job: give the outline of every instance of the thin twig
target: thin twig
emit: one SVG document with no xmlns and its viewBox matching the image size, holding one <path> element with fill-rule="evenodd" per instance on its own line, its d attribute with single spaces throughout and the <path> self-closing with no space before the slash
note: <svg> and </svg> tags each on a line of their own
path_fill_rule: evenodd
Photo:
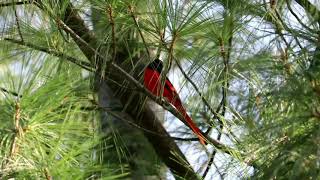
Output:
<svg viewBox="0 0 320 180">
<path fill-rule="evenodd" d="M 21 30 L 20 25 L 19 18 L 17 12 L 15 8 L 15 5 L 14 8 L 14 12 L 16 20 L 17 27 L 20 38 L 23 43 L 24 41 Z"/>
<path fill-rule="evenodd" d="M 303 48 L 300 42 L 294 34 L 292 30 L 286 25 L 282 19 L 280 14 L 276 8 L 274 11 L 276 15 L 277 18 L 280 22 L 284 28 L 286 30 L 292 34 L 293 36 L 293 37 L 300 48 L 300 49 L 304 49 Z M 281 32 L 281 30 L 276 26 L 279 35 L 282 39 L 283 40 L 287 47 L 288 49 L 290 46 L 290 45 L 285 38 L 283 32 Z"/>
<path fill-rule="evenodd" d="M 216 169 L 216 171 L 217 171 L 219 175 L 221 180 L 226 179 L 224 178 L 225 174 L 226 173 L 222 173 L 220 172 L 218 167 L 216 163 L 213 162 L 213 164 Z"/>
<path fill-rule="evenodd" d="M 203 102 L 214 116 L 215 118 L 220 119 L 219 116 L 219 115 L 210 105 L 197 86 L 192 80 L 186 73 L 181 66 L 179 62 L 175 59 L 175 63 L 176 63 L 180 71 L 187 80 L 193 87 L 201 98 Z"/>
<path fill-rule="evenodd" d="M 168 50 L 169 51 L 168 58 L 168 63 L 166 65 L 164 69 L 161 73 L 161 80 L 160 78 L 161 85 L 160 94 L 162 97 L 164 90 L 164 89 L 166 78 L 168 73 L 171 68 L 173 57 L 173 52 L 175 43 L 177 36 L 176 32 L 174 31 L 171 43 L 170 42 L 170 46 Z"/>
<path fill-rule="evenodd" d="M 148 133 L 162 137 L 171 138 L 178 141 L 199 141 L 199 139 L 197 138 L 184 138 L 172 136 L 168 136 L 162 135 L 153 131 L 146 129 L 140 126 L 135 123 L 133 123 L 133 121 L 130 116 L 126 114 L 126 113 L 122 111 L 120 112 L 112 110 L 112 108 L 105 107 L 101 107 L 97 105 L 97 103 L 96 102 L 94 107 L 84 107 L 81 109 L 92 110 L 100 110 L 98 109 L 105 111 L 109 113 L 116 118 L 124 121 L 136 128 Z"/>
<path fill-rule="evenodd" d="M 289 0 L 286 0 L 287 7 L 290 12 L 296 19 L 300 24 L 301 25 L 309 31 L 312 32 L 316 32 L 316 31 L 310 28 L 301 21 L 301 17 L 300 19 L 296 13 L 295 13 L 291 7 Z"/>
<path fill-rule="evenodd" d="M 149 50 L 142 32 L 136 18 L 134 13 L 133 8 L 130 4 L 129 7 L 128 5 L 129 11 L 138 30 L 140 36 L 142 40 L 147 54 L 149 59 L 151 58 Z"/>
<path fill-rule="evenodd" d="M 222 57 L 224 66 L 223 73 L 224 82 L 222 88 L 222 99 L 218 108 L 219 108 L 219 111 L 221 106 L 222 106 L 222 110 L 221 114 L 224 118 L 226 114 L 227 99 L 227 95 L 229 86 L 229 64 L 231 52 L 233 36 L 232 35 L 232 31 L 233 27 L 232 27 L 230 32 L 230 36 L 228 40 L 228 47 L 227 52 L 226 52 L 223 40 L 221 38 L 220 41 L 220 54 Z M 211 167 L 214 162 L 214 159 L 217 152 L 216 149 L 213 149 L 213 151 L 208 163 L 207 167 L 205 170 L 203 176 L 202 174 L 202 178 L 205 178 Z M 222 120 L 220 119 L 218 119 L 219 124 L 220 124 L 217 137 L 217 140 L 220 141 L 221 139 L 224 126 L 224 124 Z M 208 132 L 210 132 L 209 127 L 208 131 L 209 130 Z"/>
<path fill-rule="evenodd" d="M 282 28 L 278 27 L 281 25 L 284 26 L 284 23 L 283 23 L 279 14 L 277 10 L 278 9 L 274 9 L 273 11 L 272 9 L 272 13 L 273 21 L 276 21 L 274 22 L 273 23 L 275 27 L 275 33 L 278 34 L 283 41 L 288 48 L 290 45 L 285 38 L 283 32 L 282 33 Z M 279 20 L 280 22 L 280 23 L 278 22 Z"/>
<path fill-rule="evenodd" d="M 116 57 L 116 45 L 115 28 L 115 23 L 113 17 L 113 13 L 111 5 L 110 4 L 107 8 L 107 10 L 109 17 L 109 21 L 111 26 L 112 40 L 112 60 L 108 61 L 107 64 L 107 69 L 110 69 L 110 64 L 115 61 Z"/>
<path fill-rule="evenodd" d="M 171 138 L 178 141 L 199 141 L 199 138 L 183 138 L 179 137 L 169 136 L 162 135 L 153 131 L 147 129 L 140 126 L 135 123 L 133 123 L 133 121 L 130 116 L 125 113 L 125 112 L 118 110 L 119 111 L 114 110 L 114 108 L 103 107 L 97 106 L 99 105 L 95 102 L 94 101 L 94 106 L 86 106 L 80 107 L 80 110 L 87 111 L 95 111 L 100 109 L 109 113 L 116 118 L 124 121 L 136 128 L 146 132 L 152 134 L 162 137 L 166 137 Z M 124 112 L 124 115 L 120 115 L 120 113 L 123 114 Z M 121 109 L 122 111 L 122 108 Z"/>
<path fill-rule="evenodd" d="M 212 154 L 211 154 L 210 158 L 208 162 L 208 164 L 202 176 L 203 180 L 207 175 L 208 173 L 211 168 L 212 164 L 216 164 L 214 162 L 214 158 L 216 154 L 217 151 L 214 149 Z"/>
<path fill-rule="evenodd" d="M 313 17 L 316 22 L 317 20 L 317 22 L 320 27 L 320 12 L 315 5 L 314 5 L 308 0 L 295 0 L 295 2 L 299 4 L 299 5 L 305 9 L 305 11 Z"/>
<path fill-rule="evenodd" d="M 165 42 L 164 37 L 165 39 L 165 32 L 166 32 L 164 28 L 163 33 L 159 27 L 159 31 L 160 43 L 161 43 L 158 47 L 156 55 L 156 59 L 157 57 L 159 60 L 161 51 L 161 45 L 164 47 L 166 47 L 166 44 L 163 42 Z"/>
<path fill-rule="evenodd" d="M 93 68 L 91 64 L 77 59 L 73 57 L 60 52 L 56 51 L 43 47 L 32 44 L 33 43 L 23 42 L 24 41 L 8 38 L 4 38 L 4 40 L 9 42 L 17 44 L 40 51 L 44 52 L 57 57 L 65 59 L 68 61 L 77 65 L 84 69 L 92 72 L 93 71 L 92 67 Z"/>
<path fill-rule="evenodd" d="M 8 90 L 2 87 L 0 87 L 0 91 L 4 92 L 5 93 L 10 94 L 17 97 L 21 98 L 23 96 L 21 95 L 20 95 L 16 92 Z"/>
</svg>

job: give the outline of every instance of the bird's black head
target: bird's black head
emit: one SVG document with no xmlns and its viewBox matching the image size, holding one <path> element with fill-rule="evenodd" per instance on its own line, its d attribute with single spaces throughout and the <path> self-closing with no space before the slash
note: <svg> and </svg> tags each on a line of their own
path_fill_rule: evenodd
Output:
<svg viewBox="0 0 320 180">
<path fill-rule="evenodd" d="M 161 60 L 157 59 L 155 59 L 155 60 L 151 62 L 148 66 L 148 68 L 150 68 L 159 72 L 160 74 L 163 68 L 163 64 Z"/>
</svg>

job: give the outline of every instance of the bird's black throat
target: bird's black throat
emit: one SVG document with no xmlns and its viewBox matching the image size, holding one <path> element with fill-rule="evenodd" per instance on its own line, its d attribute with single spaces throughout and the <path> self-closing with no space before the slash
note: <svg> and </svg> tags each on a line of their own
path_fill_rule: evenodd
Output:
<svg viewBox="0 0 320 180">
<path fill-rule="evenodd" d="M 155 59 L 155 60 L 150 63 L 149 62 L 148 68 L 155 70 L 160 73 L 161 73 L 163 68 L 163 64 L 161 60 L 157 59 Z"/>
</svg>

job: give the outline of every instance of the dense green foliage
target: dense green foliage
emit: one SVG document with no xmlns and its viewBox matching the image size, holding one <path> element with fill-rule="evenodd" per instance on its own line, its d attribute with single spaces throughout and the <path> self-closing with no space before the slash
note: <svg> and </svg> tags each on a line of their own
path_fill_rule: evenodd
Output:
<svg viewBox="0 0 320 180">
<path fill-rule="evenodd" d="M 14 178 L 19 179 L 155 179 L 163 178 L 190 179 L 197 177 L 207 179 L 318 179 L 320 175 L 319 159 L 320 79 L 320 12 L 319 1 L 297 0 L 246 0 L 169 0 L 165 1 L 153 0 L 47 0 L 21 1 L 7 0 L 0 3 L 0 179 Z M 157 100 L 141 88 L 141 75 L 146 64 L 158 57 L 164 62 L 164 75 L 168 75 L 176 86 L 190 115 L 211 140 L 206 147 L 200 146 L 190 129 L 179 121 L 179 113 L 173 108 L 166 105 L 161 99 Z M 156 103 L 172 113 L 163 115 L 163 108 L 155 107 Z M 172 138 L 168 138 L 164 128 L 169 132 Z M 146 129 L 152 126 L 155 130 Z M 169 157 L 164 148 L 170 153 Z"/>
</svg>

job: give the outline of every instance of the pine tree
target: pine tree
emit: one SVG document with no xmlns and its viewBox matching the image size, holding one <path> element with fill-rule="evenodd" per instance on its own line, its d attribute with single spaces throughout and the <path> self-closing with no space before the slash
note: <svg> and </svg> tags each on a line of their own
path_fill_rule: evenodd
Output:
<svg viewBox="0 0 320 180">
<path fill-rule="evenodd" d="M 320 115 L 319 103 L 320 89 L 320 11 L 316 3 L 306 0 L 272 0 L 268 1 L 220 0 L 209 1 L 185 0 L 180 1 L 138 0 L 83 0 L 79 1 L 61 0 L 27 0 L 19 1 L 9 0 L 0 2 L 0 118 L 0 179 L 169 179 L 172 174 L 175 179 L 302 179 L 319 178 L 318 122 Z M 168 76 L 179 91 L 188 112 L 203 132 L 209 144 L 203 147 L 187 125 L 183 124 L 183 116 L 163 98 L 156 97 L 143 87 L 143 71 L 147 64 L 157 58 L 164 62 L 163 77 Z"/>
</svg>

